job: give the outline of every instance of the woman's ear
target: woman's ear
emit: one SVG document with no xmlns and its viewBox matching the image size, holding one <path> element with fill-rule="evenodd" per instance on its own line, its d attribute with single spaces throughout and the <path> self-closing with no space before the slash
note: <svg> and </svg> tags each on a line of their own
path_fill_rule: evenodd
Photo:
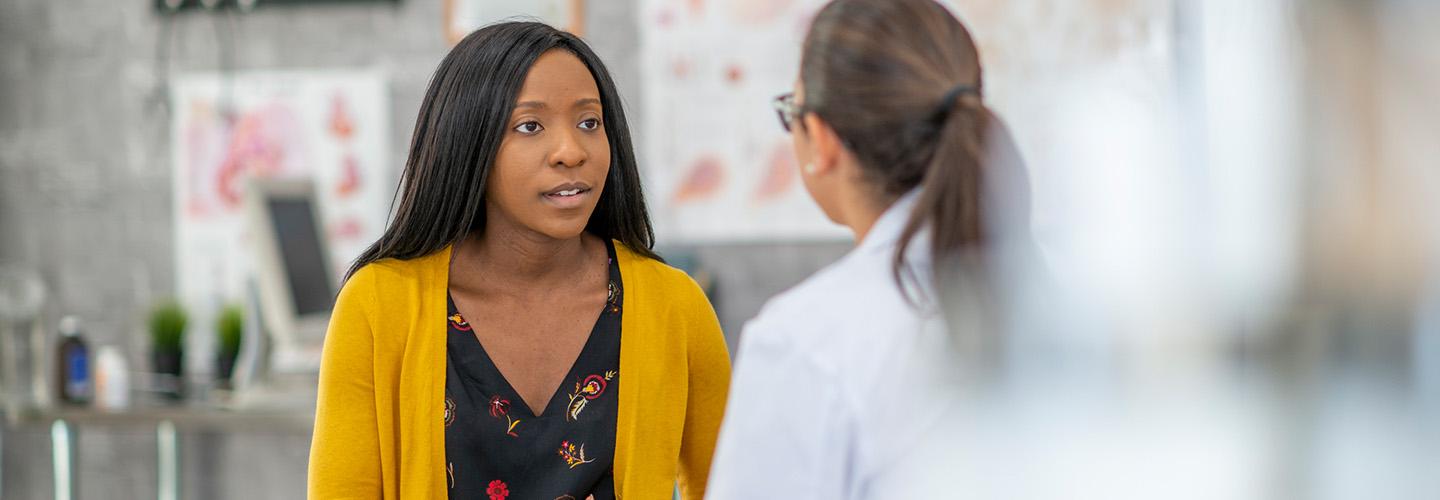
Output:
<svg viewBox="0 0 1440 500">
<path fill-rule="evenodd" d="M 838 136 L 833 129 L 815 113 L 806 113 L 802 119 L 804 123 L 803 133 L 805 133 L 812 150 L 812 163 L 806 167 L 806 174 L 818 176 L 827 174 L 835 170 L 843 153 L 843 146 Z"/>
</svg>

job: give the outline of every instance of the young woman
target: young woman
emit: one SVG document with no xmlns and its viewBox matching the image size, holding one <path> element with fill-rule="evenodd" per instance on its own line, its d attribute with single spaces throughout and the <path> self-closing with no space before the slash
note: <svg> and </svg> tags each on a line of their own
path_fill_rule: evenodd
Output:
<svg viewBox="0 0 1440 500">
<path fill-rule="evenodd" d="M 461 41 L 438 66 L 421 107 L 393 221 L 383 236 L 356 261 L 338 299 L 325 342 L 309 474 L 310 498 L 501 499 L 670 498 L 677 481 L 686 499 L 702 497 L 728 386 L 728 356 L 715 314 L 699 288 L 684 273 L 664 265 L 650 249 L 653 237 L 620 98 L 604 65 L 581 39 L 539 23 L 505 23 L 483 28 Z"/>
<path fill-rule="evenodd" d="M 796 91 L 776 99 L 783 126 L 791 133 L 805 189 L 830 219 L 853 230 L 858 244 L 851 253 L 793 289 L 771 300 L 743 332 L 731 400 L 712 474 L 710 498 L 858 499 L 863 498 L 950 498 L 964 494 L 945 488 L 955 469 L 947 469 L 942 441 L 945 419 L 953 415 L 961 353 L 984 336 L 941 313 L 974 297 L 991 257 L 996 231 L 989 213 L 996 203 L 1020 203 L 984 196 L 996 182 L 1023 177 L 1023 168 L 1004 131 L 983 104 L 981 66 L 969 32 L 942 6 L 931 0 L 836 0 L 819 11 L 805 39 Z M 957 316 L 972 322 L 979 307 Z"/>
</svg>

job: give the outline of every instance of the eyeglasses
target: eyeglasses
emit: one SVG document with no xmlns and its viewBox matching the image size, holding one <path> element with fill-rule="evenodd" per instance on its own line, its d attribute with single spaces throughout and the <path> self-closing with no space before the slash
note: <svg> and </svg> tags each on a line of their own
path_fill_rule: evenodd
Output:
<svg viewBox="0 0 1440 500">
<path fill-rule="evenodd" d="M 787 133 L 791 131 L 792 125 L 804 112 L 803 106 L 795 102 L 795 96 L 793 92 L 777 96 L 772 102 L 772 106 L 776 111 L 782 127 Z"/>
</svg>

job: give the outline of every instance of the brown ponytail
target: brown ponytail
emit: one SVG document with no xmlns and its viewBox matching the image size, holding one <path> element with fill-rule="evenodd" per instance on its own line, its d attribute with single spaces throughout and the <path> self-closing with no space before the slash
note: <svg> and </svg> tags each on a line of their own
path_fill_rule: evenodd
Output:
<svg viewBox="0 0 1440 500">
<path fill-rule="evenodd" d="M 881 201 L 888 203 L 918 187 L 918 198 L 902 233 L 894 259 L 894 275 L 902 290 L 908 270 L 905 254 L 922 230 L 929 229 L 933 282 L 942 287 L 964 263 L 981 258 L 992 237 L 988 212 L 996 203 L 987 196 L 995 179 L 1023 179 L 1023 166 L 1003 126 L 983 103 L 982 72 L 976 47 L 968 31 L 947 9 L 932 0 L 835 0 L 818 13 L 804 44 L 801 73 L 808 108 L 828 123 L 860 162 L 862 170 Z"/>
<path fill-rule="evenodd" d="M 942 115 L 933 151 L 920 184 L 919 197 L 901 235 L 894 260 L 896 279 L 901 280 L 905 254 L 917 233 L 927 226 L 932 227 L 931 245 L 937 271 L 951 264 L 943 258 L 962 250 L 977 246 L 985 240 L 985 226 L 980 203 L 985 128 L 983 104 L 967 95 L 962 102 L 941 102 L 939 106 L 952 108 Z"/>
</svg>

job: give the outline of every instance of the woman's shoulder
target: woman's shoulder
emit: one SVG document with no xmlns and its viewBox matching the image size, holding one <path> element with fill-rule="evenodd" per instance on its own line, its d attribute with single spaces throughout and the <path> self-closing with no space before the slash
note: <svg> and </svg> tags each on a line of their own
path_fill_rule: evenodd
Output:
<svg viewBox="0 0 1440 500">
<path fill-rule="evenodd" d="M 337 314 L 341 308 L 350 310 L 394 307 L 414 302 L 406 298 L 418 299 L 422 292 L 435 286 L 442 286 L 446 271 L 448 262 L 448 248 L 427 255 L 411 259 L 386 258 L 365 264 L 345 279 L 337 298 Z"/>
<path fill-rule="evenodd" d="M 346 279 L 345 286 L 376 286 L 382 288 L 392 288 L 398 285 L 414 284 L 432 277 L 436 273 L 446 271 L 448 262 L 449 247 L 412 259 L 385 258 L 368 263 L 356 270 Z"/>
<path fill-rule="evenodd" d="M 868 259 L 864 259 L 851 252 L 816 272 L 791 288 L 772 297 L 762 308 L 762 315 L 766 314 L 787 316 L 798 312 L 818 313 L 830 311 L 855 311 L 867 309 L 865 305 L 885 301 L 890 292 L 884 279 L 884 272 Z"/>
<path fill-rule="evenodd" d="M 901 293 L 886 259 L 851 252 L 800 283 L 766 301 L 755 318 L 746 324 L 745 336 L 754 333 L 757 341 L 769 340 L 804 347 L 821 344 L 837 347 L 854 344 L 859 350 L 874 344 L 875 336 L 916 325 L 922 316 Z"/>
<path fill-rule="evenodd" d="M 684 271 L 635 251 L 619 241 L 615 241 L 614 244 L 621 268 L 627 280 L 625 287 L 643 286 L 649 289 L 656 290 L 658 294 L 669 296 L 673 298 L 682 297 L 695 298 L 704 296 L 703 292 L 695 280 Z"/>
</svg>

